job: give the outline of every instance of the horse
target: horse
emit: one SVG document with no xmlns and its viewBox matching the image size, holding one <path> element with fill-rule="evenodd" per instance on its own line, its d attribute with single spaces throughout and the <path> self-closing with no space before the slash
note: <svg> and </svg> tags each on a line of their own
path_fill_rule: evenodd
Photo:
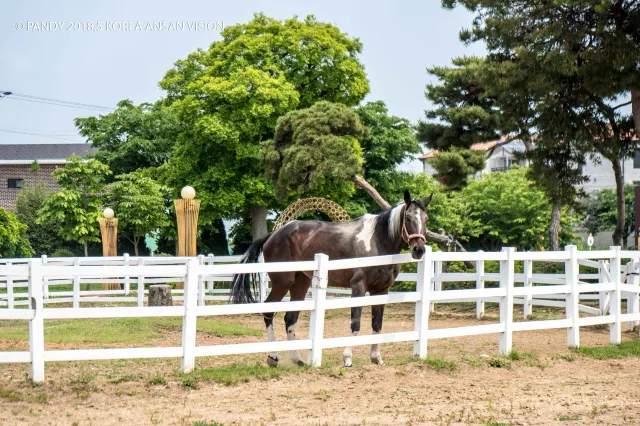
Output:
<svg viewBox="0 0 640 426">
<path fill-rule="evenodd" d="M 265 262 L 312 261 L 316 253 L 325 253 L 330 260 L 394 254 L 398 255 L 406 242 L 414 259 L 421 259 L 425 252 L 426 232 L 428 217 L 426 210 L 434 194 L 423 200 L 412 200 L 409 191 L 405 190 L 404 201 L 378 215 L 368 214 L 348 222 L 336 223 L 320 221 L 293 221 L 273 232 L 253 241 L 241 259 L 239 263 L 255 263 L 262 252 Z M 399 265 L 381 265 L 377 266 L 330 271 L 327 278 L 332 286 L 352 289 L 352 297 L 363 297 L 367 291 L 371 295 L 386 295 L 399 273 Z M 280 302 L 289 291 L 291 302 L 304 300 L 311 283 L 312 272 L 270 272 L 271 290 L 265 302 Z M 256 274 L 236 274 L 233 278 L 231 292 L 231 303 L 253 303 L 258 281 Z M 299 312 L 287 312 L 284 318 L 288 340 L 295 340 Z M 381 332 L 385 305 L 372 306 L 372 328 L 374 335 Z M 359 335 L 362 307 L 352 307 L 351 312 L 351 335 Z M 273 326 L 274 313 L 264 313 L 264 319 L 269 341 L 276 341 Z M 377 343 L 371 346 L 370 356 L 372 363 L 384 365 Z M 343 353 L 344 367 L 352 367 L 352 348 L 347 346 Z M 304 366 L 300 351 L 290 351 L 292 363 Z M 267 365 L 274 367 L 278 365 L 278 352 L 271 352 L 267 358 Z"/>
</svg>

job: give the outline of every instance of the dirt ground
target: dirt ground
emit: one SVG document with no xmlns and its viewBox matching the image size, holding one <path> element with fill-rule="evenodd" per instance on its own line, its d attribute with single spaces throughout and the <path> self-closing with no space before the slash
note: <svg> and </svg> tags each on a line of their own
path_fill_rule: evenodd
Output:
<svg viewBox="0 0 640 426">
<path fill-rule="evenodd" d="M 514 360 L 497 357 L 498 334 L 429 341 L 430 363 L 412 360 L 410 343 L 383 345 L 381 349 L 386 365 L 379 366 L 369 363 L 369 347 L 354 347 L 354 367 L 341 369 L 341 350 L 325 350 L 322 368 L 314 369 L 288 366 L 288 353 L 280 353 L 282 371 L 265 380 L 253 378 L 234 385 L 226 385 L 207 380 L 187 381 L 179 372 L 179 359 L 46 363 L 46 384 L 36 387 L 29 385 L 27 364 L 0 365 L 0 425 L 267 425 L 377 425 L 466 424 L 499 425 L 594 424 L 640 424 L 640 358 L 596 360 L 567 349 L 565 329 L 514 333 L 514 342 L 519 358 Z M 485 320 L 476 320 L 467 308 L 449 309 L 442 307 L 430 320 L 430 328 L 455 327 L 497 321 L 495 313 L 489 312 Z M 199 358 L 195 362 L 199 371 L 219 368 L 238 363 L 248 366 L 265 365 L 265 356 L 260 354 L 229 357 Z M 383 331 L 407 331 L 413 328 L 413 311 L 410 305 L 387 307 Z M 348 335 L 349 311 L 342 310 L 330 313 L 325 328 L 327 337 Z M 603 327 L 581 328 L 581 345 L 586 346 L 607 345 L 609 331 Z M 219 338 L 199 333 L 198 344 L 236 343 L 265 340 L 258 337 Z M 256 328 L 264 327 L 260 316 L 226 318 Z M 152 346 L 179 345 L 180 333 L 171 332 Z M 25 350 L 27 344 L 3 343 L 0 335 L 0 350 Z M 307 337 L 308 317 L 301 316 L 298 337 Z M 275 319 L 278 338 L 285 339 L 282 314 Z M 363 334 L 369 334 L 369 310 L 363 316 Z M 536 312 L 536 319 L 548 319 L 553 313 L 541 310 Z M 79 348 L 92 346 L 56 344 L 46 348 Z M 624 340 L 637 339 L 637 334 L 625 332 Z"/>
</svg>

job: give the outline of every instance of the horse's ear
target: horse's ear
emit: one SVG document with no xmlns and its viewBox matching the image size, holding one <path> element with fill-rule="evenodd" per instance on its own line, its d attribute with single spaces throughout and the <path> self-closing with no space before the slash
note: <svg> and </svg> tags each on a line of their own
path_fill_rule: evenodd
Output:
<svg viewBox="0 0 640 426">
<path fill-rule="evenodd" d="M 406 189 L 405 188 L 404 195 L 404 200 L 407 205 L 410 205 L 412 201 L 412 199 L 408 190 Z"/>
<path fill-rule="evenodd" d="M 433 195 L 433 192 L 432 194 L 428 196 L 428 197 L 424 199 L 423 203 L 424 203 L 425 208 L 429 205 L 432 199 Z"/>
</svg>

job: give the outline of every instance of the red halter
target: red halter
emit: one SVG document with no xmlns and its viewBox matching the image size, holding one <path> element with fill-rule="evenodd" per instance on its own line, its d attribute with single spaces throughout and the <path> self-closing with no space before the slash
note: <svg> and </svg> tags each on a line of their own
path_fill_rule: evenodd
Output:
<svg viewBox="0 0 640 426">
<path fill-rule="evenodd" d="M 420 233 L 416 234 L 409 234 L 406 228 L 406 222 L 407 206 L 403 207 L 404 211 L 403 218 L 403 224 L 401 233 L 402 239 L 408 244 L 411 239 L 418 238 L 422 239 L 425 244 L 426 244 L 426 228 L 424 234 Z"/>
</svg>

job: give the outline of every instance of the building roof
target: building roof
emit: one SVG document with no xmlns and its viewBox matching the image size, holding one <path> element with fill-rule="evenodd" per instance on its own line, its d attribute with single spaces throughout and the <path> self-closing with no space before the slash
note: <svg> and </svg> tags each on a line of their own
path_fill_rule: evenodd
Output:
<svg viewBox="0 0 640 426">
<path fill-rule="evenodd" d="M 9 164 L 25 164 L 30 163 L 35 159 L 44 164 L 64 163 L 65 159 L 75 154 L 83 157 L 97 150 L 86 143 L 62 144 L 0 144 L 0 163 Z"/>
<path fill-rule="evenodd" d="M 477 143 L 471 145 L 470 150 L 487 151 L 497 145 L 498 141 L 489 141 L 485 142 L 481 142 Z M 439 150 L 433 150 L 428 152 L 427 152 L 417 158 L 421 159 L 425 159 L 432 158 L 438 154 Z"/>
</svg>

